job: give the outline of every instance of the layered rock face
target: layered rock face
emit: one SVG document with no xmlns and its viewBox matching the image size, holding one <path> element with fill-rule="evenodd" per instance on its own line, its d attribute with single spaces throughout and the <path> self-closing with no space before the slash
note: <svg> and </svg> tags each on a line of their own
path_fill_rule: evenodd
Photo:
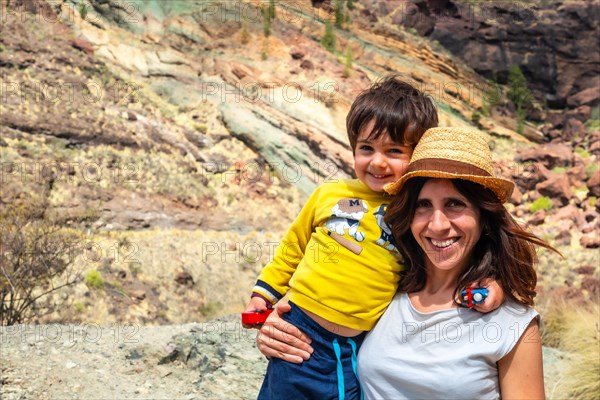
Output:
<svg viewBox="0 0 600 400">
<path fill-rule="evenodd" d="M 600 4 L 596 2 L 584 1 L 530 2 L 481 2 L 477 4 L 448 0 L 419 0 L 397 5 L 390 1 L 383 10 L 391 13 L 393 22 L 415 29 L 420 34 L 438 42 L 465 61 L 477 72 L 490 78 L 495 77 L 499 83 L 506 83 L 510 65 L 520 66 L 537 98 L 544 101 L 551 108 L 575 108 L 583 105 L 598 106 L 600 98 L 600 52 L 598 40 L 599 21 L 597 17 Z"/>
</svg>

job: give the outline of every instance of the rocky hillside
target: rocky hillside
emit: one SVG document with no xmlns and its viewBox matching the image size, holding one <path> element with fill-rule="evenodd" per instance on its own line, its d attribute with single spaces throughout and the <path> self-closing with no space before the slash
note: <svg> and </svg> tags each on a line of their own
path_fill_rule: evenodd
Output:
<svg viewBox="0 0 600 400">
<path fill-rule="evenodd" d="M 578 298 L 598 296 L 599 140 L 597 98 L 587 96 L 596 81 L 583 79 L 597 72 L 597 60 L 565 75 L 560 68 L 540 81 L 531 80 L 531 89 L 561 97 L 549 107 L 571 107 L 560 111 L 543 108 L 517 135 L 514 109 L 508 101 L 483 113 L 491 87 L 484 75 L 496 70 L 499 80 L 504 73 L 496 66 L 471 63 L 477 57 L 496 61 L 498 54 L 516 54 L 519 40 L 504 41 L 505 31 L 533 29 L 503 18 L 483 30 L 483 22 L 473 31 L 483 35 L 488 47 L 503 42 L 509 47 L 459 54 L 458 49 L 473 49 L 483 38 L 461 35 L 451 44 L 449 32 L 465 32 L 462 25 L 445 19 L 425 30 L 418 24 L 408 25 L 392 2 L 354 2 L 341 28 L 335 28 L 335 52 L 327 51 L 321 44 L 326 22 L 335 20 L 331 2 L 276 2 L 275 19 L 267 25 L 261 1 L 214 2 L 206 1 L 28 0 L 1 0 L 3 13 L 0 58 L 2 85 L 0 154 L 2 161 L 2 188 L 0 199 L 3 208 L 38 198 L 48 201 L 47 212 L 62 226 L 83 234 L 83 239 L 73 245 L 80 283 L 48 299 L 65 301 L 62 308 L 39 321 L 164 324 L 191 322 L 241 310 L 258 271 L 270 256 L 280 236 L 317 183 L 352 175 L 352 157 L 345 137 L 345 117 L 353 98 L 372 81 L 388 73 L 399 73 L 435 98 L 443 125 L 475 126 L 490 133 L 500 173 L 518 182 L 509 208 L 535 231 L 557 245 L 567 256 L 563 261 L 542 253 L 539 290 L 556 291 Z M 532 8 L 541 21 L 568 21 L 575 15 L 570 4 L 552 13 Z M 565 35 L 568 29 L 540 21 L 530 35 Z M 556 46 L 554 63 L 524 70 L 530 78 L 538 68 L 546 72 L 563 64 L 565 47 Z M 414 2 L 425 15 L 435 2 Z M 573 75 L 571 86 L 558 80 Z M 464 17 L 458 6 L 457 21 Z"/>
</svg>

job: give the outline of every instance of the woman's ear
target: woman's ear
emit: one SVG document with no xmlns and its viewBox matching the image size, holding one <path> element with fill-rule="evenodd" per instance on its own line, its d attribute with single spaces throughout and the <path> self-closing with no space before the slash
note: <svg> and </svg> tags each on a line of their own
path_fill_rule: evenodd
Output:
<svg viewBox="0 0 600 400">
<path fill-rule="evenodd" d="M 481 231 L 480 235 L 490 237 L 492 232 L 489 221 L 485 218 L 480 217 L 481 225 Z"/>
</svg>

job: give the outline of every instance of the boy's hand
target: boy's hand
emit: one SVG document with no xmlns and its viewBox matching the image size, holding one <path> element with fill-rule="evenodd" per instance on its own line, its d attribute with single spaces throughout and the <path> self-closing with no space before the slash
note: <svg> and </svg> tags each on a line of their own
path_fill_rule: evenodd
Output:
<svg viewBox="0 0 600 400">
<path fill-rule="evenodd" d="M 483 313 L 487 313 L 492 311 L 498 308 L 504 303 L 505 299 L 505 295 L 504 291 L 495 279 L 487 278 L 480 281 L 478 285 L 473 285 L 470 287 L 484 287 L 488 289 L 488 295 L 483 303 L 474 305 L 473 308 L 478 311 Z"/>
<path fill-rule="evenodd" d="M 249 302 L 244 312 L 250 312 L 263 311 L 267 309 L 267 304 L 265 300 L 259 297 L 252 297 Z M 262 324 L 243 324 L 243 327 L 247 329 L 255 328 L 256 329 L 260 328 Z"/>
<path fill-rule="evenodd" d="M 280 316 L 289 311 L 291 307 L 286 301 L 280 301 L 274 310 L 260 329 L 256 339 L 257 346 L 261 353 L 266 356 L 279 358 L 292 363 L 300 363 L 309 359 L 313 351 L 310 345 L 311 339 L 307 336 L 298 328 L 282 319 Z"/>
</svg>

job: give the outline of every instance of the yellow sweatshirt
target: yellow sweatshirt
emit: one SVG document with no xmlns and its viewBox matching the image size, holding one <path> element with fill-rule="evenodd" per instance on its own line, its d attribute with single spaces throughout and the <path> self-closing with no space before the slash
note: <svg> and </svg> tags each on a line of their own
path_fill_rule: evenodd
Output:
<svg viewBox="0 0 600 400">
<path fill-rule="evenodd" d="M 390 230 L 383 222 L 383 214 L 391 197 L 385 194 L 374 192 L 358 180 L 341 180 L 322 184 L 311 196 L 277 248 L 273 260 L 264 267 L 253 290 L 275 303 L 290 289 L 290 300 L 299 306 L 329 321 L 357 330 L 370 330 L 383 313 L 396 292 L 401 266 L 398 253 L 393 243 Z"/>
</svg>

